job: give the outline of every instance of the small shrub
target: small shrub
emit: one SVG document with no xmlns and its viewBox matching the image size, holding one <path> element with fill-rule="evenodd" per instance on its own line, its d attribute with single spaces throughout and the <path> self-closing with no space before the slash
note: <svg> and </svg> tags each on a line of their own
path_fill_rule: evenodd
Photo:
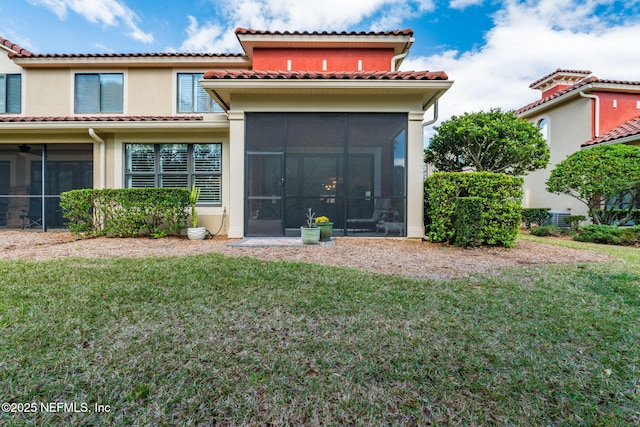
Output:
<svg viewBox="0 0 640 427">
<path fill-rule="evenodd" d="M 576 241 L 596 243 L 616 245 L 634 245 L 640 242 L 640 226 L 628 227 L 620 227 L 608 225 L 598 225 L 594 224 L 585 226 L 583 231 L 574 237 Z"/>
<path fill-rule="evenodd" d="M 454 245 L 462 247 L 476 247 L 482 245 L 482 235 L 483 221 L 482 217 L 483 205 L 483 199 L 479 197 L 462 197 L 457 199 L 454 224 L 455 230 L 455 240 Z"/>
<path fill-rule="evenodd" d="M 586 220 L 586 217 L 582 215 L 570 215 L 565 218 L 565 223 L 567 223 L 572 231 L 577 231 L 579 227 L 580 223 Z"/>
<path fill-rule="evenodd" d="M 562 230 L 555 225 L 548 225 L 540 227 L 532 228 L 530 233 L 535 236 L 541 237 L 554 236 L 558 236 L 562 235 Z"/>
<path fill-rule="evenodd" d="M 523 208 L 521 213 L 522 217 L 522 221 L 525 225 L 526 229 L 530 229 L 532 225 L 536 225 L 539 227 L 543 225 L 543 223 L 551 218 L 550 208 Z"/>
</svg>

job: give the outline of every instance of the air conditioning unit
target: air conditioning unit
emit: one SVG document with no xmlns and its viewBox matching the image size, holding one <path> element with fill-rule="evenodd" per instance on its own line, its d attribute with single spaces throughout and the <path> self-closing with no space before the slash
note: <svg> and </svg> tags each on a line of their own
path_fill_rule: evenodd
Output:
<svg viewBox="0 0 640 427">
<path fill-rule="evenodd" d="M 572 214 L 569 212 L 550 211 L 551 218 L 545 221 L 544 225 L 555 225 L 560 228 L 569 228 L 569 224 L 566 222 L 566 218 Z"/>
</svg>

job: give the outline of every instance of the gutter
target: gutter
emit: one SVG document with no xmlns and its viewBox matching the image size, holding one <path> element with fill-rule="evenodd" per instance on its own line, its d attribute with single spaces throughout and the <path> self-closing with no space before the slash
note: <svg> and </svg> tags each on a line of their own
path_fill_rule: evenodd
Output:
<svg viewBox="0 0 640 427">
<path fill-rule="evenodd" d="M 600 100 L 598 96 L 591 94 L 585 94 L 584 90 L 579 93 L 580 97 L 591 99 L 595 100 L 595 121 L 594 138 L 600 136 Z M 592 89 L 592 85 L 588 85 L 586 89 Z"/>
<path fill-rule="evenodd" d="M 100 147 L 100 165 L 101 169 L 100 178 L 100 188 L 102 189 L 106 188 L 106 144 L 105 140 L 98 136 L 93 128 L 89 128 L 88 131 L 90 137 L 95 141 L 99 143 Z"/>
</svg>

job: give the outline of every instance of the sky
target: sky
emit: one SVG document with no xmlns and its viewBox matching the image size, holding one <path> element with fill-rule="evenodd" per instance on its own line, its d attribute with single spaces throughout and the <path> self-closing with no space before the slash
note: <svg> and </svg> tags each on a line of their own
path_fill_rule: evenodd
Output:
<svg viewBox="0 0 640 427">
<path fill-rule="evenodd" d="M 455 84 L 440 100 L 438 124 L 454 115 L 498 108 L 505 110 L 517 109 L 540 98 L 540 93 L 529 88 L 530 83 L 558 69 L 591 70 L 598 78 L 640 81 L 640 0 L 321 0 L 174 0 L 170 1 L 114 0 L 0 0 L 0 35 L 35 53 L 110 53 L 191 52 L 242 53 L 233 30 L 238 27 L 276 31 L 384 31 L 413 28 L 415 41 L 400 70 L 445 71 Z"/>
</svg>

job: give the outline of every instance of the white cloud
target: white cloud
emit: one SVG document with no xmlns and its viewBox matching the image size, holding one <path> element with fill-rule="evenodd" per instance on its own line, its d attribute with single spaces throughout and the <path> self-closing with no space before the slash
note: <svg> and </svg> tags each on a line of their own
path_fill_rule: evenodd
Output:
<svg viewBox="0 0 640 427">
<path fill-rule="evenodd" d="M 189 25 L 186 31 L 187 37 L 179 49 L 193 51 L 236 52 L 240 50 L 233 31 L 238 26 L 263 30 L 281 30 L 319 31 L 342 30 L 356 27 L 365 21 L 369 22 L 368 28 L 358 28 L 358 30 L 369 30 L 373 31 L 395 29 L 407 18 L 419 16 L 434 9 L 434 0 L 326 0 L 322 2 L 302 2 L 298 0 L 222 0 L 215 3 L 218 9 L 219 20 L 200 24 L 193 17 L 189 17 Z"/>
<path fill-rule="evenodd" d="M 121 22 L 128 30 L 127 35 L 133 39 L 145 43 L 152 43 L 154 39 L 152 34 L 146 33 L 139 28 L 137 24 L 139 20 L 138 16 L 129 8 L 125 4 L 118 0 L 29 0 L 29 2 L 37 6 L 43 6 L 50 10 L 62 20 L 66 19 L 68 10 L 72 11 L 83 17 L 88 21 L 106 26 L 119 26 Z"/>
<path fill-rule="evenodd" d="M 444 70 L 455 83 L 440 101 L 440 123 L 452 115 L 498 107 L 505 109 L 516 109 L 540 98 L 540 93 L 529 88 L 530 83 L 558 68 L 591 70 L 597 76 L 604 79 L 638 80 L 640 58 L 629 44 L 631 40 L 640 40 L 640 24 L 637 20 L 613 25 L 607 16 L 594 13 L 596 6 L 611 3 L 605 0 L 591 1 L 542 0 L 536 3 L 524 3 L 514 0 L 508 2 L 503 10 L 494 17 L 495 27 L 485 36 L 485 43 L 478 50 L 464 53 L 453 51 L 427 57 L 407 58 L 401 69 Z"/>
<path fill-rule="evenodd" d="M 467 8 L 465 7 L 481 5 L 482 4 L 484 0 L 451 0 L 449 4 L 449 7 L 455 9 L 459 9 L 461 10 Z"/>
</svg>

